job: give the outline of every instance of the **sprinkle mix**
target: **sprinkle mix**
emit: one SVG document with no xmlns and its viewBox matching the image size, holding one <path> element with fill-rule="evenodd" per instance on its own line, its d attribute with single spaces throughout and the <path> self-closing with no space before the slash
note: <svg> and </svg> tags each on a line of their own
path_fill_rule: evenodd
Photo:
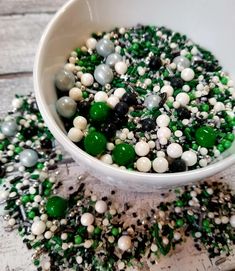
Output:
<svg viewBox="0 0 235 271">
<path fill-rule="evenodd" d="M 113 201 L 114 190 L 109 197 L 98 198 L 93 192 L 88 190 L 84 182 L 85 176 L 78 176 L 78 189 L 66 198 L 59 193 L 62 184 L 58 179 L 57 165 L 62 158 L 61 153 L 55 146 L 54 140 L 45 125 L 37 108 L 34 97 L 30 95 L 25 97 L 18 97 L 12 101 L 15 109 L 1 122 L 1 168 L 1 178 L 0 203 L 5 205 L 5 213 L 4 218 L 7 232 L 17 229 L 28 249 L 33 249 L 33 261 L 38 271 L 60 271 L 98 270 L 102 271 L 125 270 L 132 267 L 136 270 L 148 270 L 158 262 L 161 255 L 166 255 L 173 250 L 179 244 L 185 241 L 187 236 L 191 236 L 195 242 L 195 246 L 198 250 L 206 249 L 211 258 L 218 256 L 228 256 L 232 250 L 232 246 L 235 242 L 235 197 L 226 183 L 204 183 L 183 187 L 170 192 L 174 199 L 168 202 L 161 202 L 158 206 L 154 206 L 143 214 L 132 210 L 131 206 L 127 203 L 117 208 Z"/>
<path fill-rule="evenodd" d="M 63 69 L 56 74 L 55 83 L 59 98 L 56 104 L 58 114 L 62 117 L 70 139 L 81 148 L 91 155 L 96 157 L 105 163 L 124 169 L 160 173 L 185 171 L 207 166 L 223 152 L 231 147 L 234 137 L 235 119 L 234 115 L 235 97 L 234 83 L 222 69 L 215 57 L 210 52 L 189 40 L 186 36 L 163 27 L 144 26 L 140 25 L 129 29 L 119 28 L 107 33 L 97 33 L 88 38 L 84 46 L 73 51 Z"/>
</svg>

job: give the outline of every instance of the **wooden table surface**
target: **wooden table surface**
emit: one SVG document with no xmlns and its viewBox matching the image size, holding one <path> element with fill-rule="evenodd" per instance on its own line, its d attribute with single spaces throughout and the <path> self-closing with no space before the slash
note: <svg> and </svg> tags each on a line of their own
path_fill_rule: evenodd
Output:
<svg viewBox="0 0 235 271">
<path fill-rule="evenodd" d="M 33 91 L 32 71 L 35 52 L 41 35 L 46 25 L 50 20 L 55 12 L 66 0 L 0 0 L 0 116 L 3 116 L 8 110 L 12 99 L 15 93 L 24 94 Z M 209 259 L 206 252 L 199 252 L 194 249 L 192 241 L 188 240 L 188 242 L 179 247 L 169 256 L 161 258 L 158 265 L 155 266 L 153 270 L 184 271 L 202 271 L 217 270 L 230 271 L 235 270 L 235 257 L 229 257 L 224 263 L 217 265 Z M 16 232 L 6 233 L 3 228 L 4 223 L 1 217 L 0 224 L 0 271 L 33 271 L 37 269 L 31 264 L 31 252 L 26 249 Z M 140 208 L 140 202 L 143 210 L 156 203 L 161 199 L 159 193 L 149 194 L 141 194 L 119 191 L 116 196 L 115 200 L 120 203 L 128 200 L 134 203 L 135 208 Z M 75 180 L 80 170 L 78 166 L 72 162 L 59 166 L 64 180 L 69 175 L 70 182 Z M 88 183 L 101 195 L 107 194 L 112 187 L 107 187 L 94 178 L 89 178 Z M 235 169 L 232 167 L 218 175 L 210 178 L 217 181 L 222 175 L 231 184 L 235 183 Z"/>
</svg>

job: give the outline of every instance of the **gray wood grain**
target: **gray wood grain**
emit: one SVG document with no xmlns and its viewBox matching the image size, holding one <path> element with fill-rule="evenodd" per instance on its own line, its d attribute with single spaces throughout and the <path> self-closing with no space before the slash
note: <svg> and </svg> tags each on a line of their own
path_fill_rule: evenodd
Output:
<svg viewBox="0 0 235 271">
<path fill-rule="evenodd" d="M 34 58 L 37 46 L 43 31 L 43 30 L 52 17 L 54 15 L 46 14 L 30 14 L 26 15 L 2 16 L 0 18 L 0 59 L 0 74 L 5 74 L 21 72 L 28 72 L 32 71 Z"/>
<path fill-rule="evenodd" d="M 52 13 L 56 11 L 62 5 L 67 1 L 63 0 L 11 0 L 3 1 L 5 0 L 0 0 L 0 15 L 7 15 L 18 14 L 23 13 L 21 14 L 34 13 Z"/>
</svg>

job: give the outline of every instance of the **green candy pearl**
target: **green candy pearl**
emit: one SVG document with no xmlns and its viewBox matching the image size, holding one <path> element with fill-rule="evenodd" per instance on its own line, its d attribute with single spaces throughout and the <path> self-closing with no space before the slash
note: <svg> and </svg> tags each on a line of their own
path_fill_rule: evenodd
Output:
<svg viewBox="0 0 235 271">
<path fill-rule="evenodd" d="M 59 196 L 53 196 L 49 198 L 46 205 L 46 211 L 49 216 L 54 218 L 58 218 L 63 217 L 65 216 L 68 205 L 67 200 Z"/>
<path fill-rule="evenodd" d="M 119 234 L 119 230 L 117 229 L 119 228 L 113 227 L 111 231 L 111 234 L 114 236 L 118 236 Z"/>
<path fill-rule="evenodd" d="M 126 144 L 127 143 L 123 143 L 116 145 L 116 146 L 113 151 L 113 154 L 112 152 L 114 162 L 121 166 L 125 166 L 130 164 L 134 162 L 135 158 L 135 151 L 132 145 Z"/>
<path fill-rule="evenodd" d="M 110 112 L 110 109 L 106 103 L 102 102 L 97 102 L 93 104 L 92 105 L 89 112 L 91 120 L 93 121 L 100 122 L 105 122 L 109 116 Z"/>
<path fill-rule="evenodd" d="M 183 219 L 177 219 L 176 221 L 176 225 L 177 227 L 181 227 L 185 224 L 184 223 Z"/>
<path fill-rule="evenodd" d="M 84 145 L 85 151 L 91 155 L 96 156 L 102 153 L 106 148 L 107 141 L 105 137 L 102 133 L 98 132 L 91 132 L 85 137 L 84 141 Z"/>
<path fill-rule="evenodd" d="M 81 244 L 83 242 L 83 238 L 79 235 L 76 235 L 74 239 L 75 244 Z"/>
<path fill-rule="evenodd" d="M 214 146 L 216 141 L 216 134 L 215 130 L 211 127 L 207 126 L 202 126 L 196 130 L 195 136 L 197 144 L 203 147 L 210 148 Z"/>
</svg>

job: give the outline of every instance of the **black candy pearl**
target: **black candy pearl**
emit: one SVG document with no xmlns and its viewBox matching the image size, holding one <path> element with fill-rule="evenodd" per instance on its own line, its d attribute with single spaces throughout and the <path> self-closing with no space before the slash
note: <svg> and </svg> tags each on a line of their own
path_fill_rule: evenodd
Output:
<svg viewBox="0 0 235 271">
<path fill-rule="evenodd" d="M 89 112 L 90 107 L 90 103 L 87 101 L 81 101 L 78 105 L 78 110 L 80 115 L 83 116 L 87 116 Z"/>
<path fill-rule="evenodd" d="M 152 70 L 159 70 L 162 65 L 162 62 L 160 58 L 155 56 L 151 58 L 149 64 L 149 68 Z"/>
<path fill-rule="evenodd" d="M 28 127 L 30 128 L 26 128 L 22 133 L 25 139 L 30 139 L 37 134 L 38 130 L 38 128 L 36 127 Z"/>
<path fill-rule="evenodd" d="M 119 128 L 126 124 L 128 120 L 128 117 L 126 116 L 120 116 L 115 113 L 113 113 L 110 117 L 108 121 L 108 122 L 113 124 L 118 128 Z"/>
<path fill-rule="evenodd" d="M 46 138 L 47 139 L 42 140 L 41 143 L 41 148 L 44 149 L 52 149 L 52 141 L 51 140 Z"/>
<path fill-rule="evenodd" d="M 175 159 L 169 166 L 170 172 L 181 172 L 186 171 L 187 167 L 186 168 L 186 164 L 183 159 L 177 158 L 179 159 Z"/>
<path fill-rule="evenodd" d="M 128 104 L 124 102 L 119 102 L 115 107 L 114 109 L 115 113 L 119 116 L 125 116 L 127 113 L 129 109 Z"/>
<path fill-rule="evenodd" d="M 145 131 L 150 131 L 155 129 L 156 128 L 156 124 L 154 120 L 150 118 L 145 118 L 147 119 L 143 119 L 141 122 L 142 126 L 142 130 Z"/>
<path fill-rule="evenodd" d="M 127 92 L 123 95 L 122 99 L 122 103 L 123 102 L 129 105 L 129 106 L 134 105 L 138 104 L 137 103 L 137 97 L 135 93 L 131 92 Z"/>
<path fill-rule="evenodd" d="M 116 125 L 112 123 L 108 123 L 108 124 L 103 126 L 101 129 L 101 130 L 105 135 L 108 138 L 113 138 L 115 135 L 117 130 L 117 126 Z"/>
<path fill-rule="evenodd" d="M 190 119 L 191 115 L 191 113 L 187 108 L 183 107 L 182 107 L 178 109 L 177 110 L 178 118 L 182 120 L 185 119 Z"/>
<path fill-rule="evenodd" d="M 4 166 L 2 165 L 0 165 L 0 178 L 3 178 L 5 175 L 6 171 Z"/>
<path fill-rule="evenodd" d="M 170 79 L 171 85 L 173 88 L 181 88 L 184 84 L 184 83 L 183 79 L 176 77 L 174 77 Z"/>
</svg>

